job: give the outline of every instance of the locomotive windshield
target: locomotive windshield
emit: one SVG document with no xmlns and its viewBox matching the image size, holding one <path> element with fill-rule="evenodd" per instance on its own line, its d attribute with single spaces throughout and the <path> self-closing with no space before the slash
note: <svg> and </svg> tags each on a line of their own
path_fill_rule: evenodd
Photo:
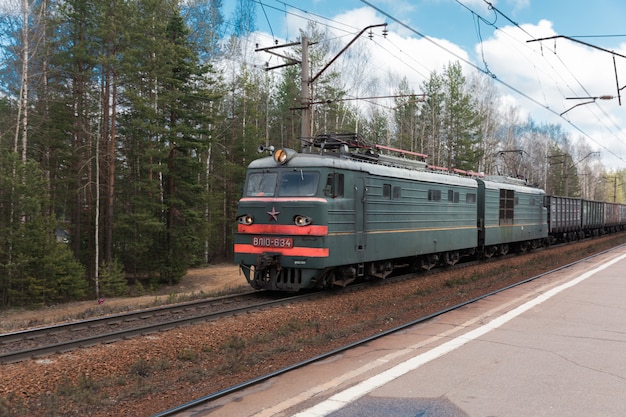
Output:
<svg viewBox="0 0 626 417">
<path fill-rule="evenodd" d="M 299 171 L 285 172 L 281 173 L 280 178 L 276 172 L 252 173 L 249 175 L 245 191 L 246 196 L 265 196 L 298 197 L 313 196 L 317 193 L 319 181 L 319 172 L 297 170 Z"/>
<path fill-rule="evenodd" d="M 277 173 L 253 173 L 249 175 L 248 180 L 246 187 L 245 194 L 247 196 L 274 196 L 276 185 Z"/>
<path fill-rule="evenodd" d="M 279 191 L 279 196 L 289 197 L 298 196 L 312 196 L 316 194 L 318 188 L 319 178 L 319 172 L 314 172 L 297 171 L 293 172 L 285 172 L 281 175 L 281 179 Z"/>
</svg>

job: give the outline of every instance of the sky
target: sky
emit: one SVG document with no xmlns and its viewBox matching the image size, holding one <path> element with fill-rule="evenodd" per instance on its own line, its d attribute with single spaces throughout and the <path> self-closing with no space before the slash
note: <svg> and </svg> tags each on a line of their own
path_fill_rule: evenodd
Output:
<svg viewBox="0 0 626 417">
<path fill-rule="evenodd" d="M 457 61 L 461 64 L 465 75 L 474 73 L 493 78 L 504 105 L 515 106 L 522 121 L 529 117 L 539 124 L 560 124 L 573 141 L 583 140 L 597 156 L 608 170 L 626 169 L 626 87 L 621 91 L 621 106 L 617 90 L 626 86 L 626 2 L 619 0 L 493 0 L 489 3 L 483 0 L 252 0 L 256 5 L 256 31 L 251 38 L 255 46 L 264 47 L 296 41 L 310 19 L 336 36 L 337 42 L 347 45 L 361 30 L 369 26 L 387 23 L 388 36 L 383 39 L 381 27 L 371 29 L 375 37 L 370 41 L 365 34 L 349 48 L 365 48 L 369 57 L 367 71 L 382 80 L 378 88 L 378 95 L 394 94 L 386 85 L 390 72 L 397 80 L 405 77 L 415 92 L 432 71 L 440 72 L 449 63 Z M 255 52 L 251 58 L 261 64 L 270 60 L 270 65 L 279 63 L 276 58 L 262 52 Z M 237 0 L 223 0 L 225 19 L 231 19 Z M 578 155 L 579 160 L 572 163 L 581 162 L 587 155 Z M 562 36 L 557 39 L 538 39 Z"/>
</svg>

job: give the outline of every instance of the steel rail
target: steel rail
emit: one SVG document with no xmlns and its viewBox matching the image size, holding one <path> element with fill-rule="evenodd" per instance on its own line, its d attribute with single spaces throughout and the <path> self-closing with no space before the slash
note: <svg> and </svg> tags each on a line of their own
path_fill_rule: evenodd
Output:
<svg viewBox="0 0 626 417">
<path fill-rule="evenodd" d="M 291 371 L 328 358 L 351 349 L 371 342 L 378 339 L 406 329 L 452 311 L 466 306 L 491 296 L 530 282 L 556 272 L 566 269 L 604 254 L 626 245 L 622 244 L 617 246 L 545 272 L 474 298 L 469 300 L 441 310 L 423 317 L 352 343 L 289 366 L 222 390 L 199 398 L 173 408 L 157 413 L 150 417 L 169 417 L 186 410 L 188 410 L 223 397 L 237 392 Z"/>
<path fill-rule="evenodd" d="M 7 364 L 57 353 L 61 353 L 77 349 L 148 334 L 156 332 L 169 330 L 174 328 L 276 306 L 312 297 L 319 296 L 313 293 L 286 296 L 281 294 L 282 298 L 216 311 L 193 313 L 190 317 L 167 319 L 173 314 L 191 310 L 200 310 L 208 306 L 214 306 L 220 303 L 232 304 L 234 299 L 243 297 L 226 297 L 163 307 L 112 316 L 50 326 L 0 335 L 0 345 L 38 338 L 43 340 L 60 332 L 74 332 L 85 329 L 92 330 L 122 322 L 127 323 L 144 321 L 146 318 L 163 317 L 163 321 L 155 323 L 137 325 L 130 328 L 83 337 L 21 350 L 4 352 L 0 354 L 0 363 Z M 253 291 L 244 295 L 263 296 L 263 292 Z"/>
<path fill-rule="evenodd" d="M 73 331 L 132 321 L 175 312 L 183 309 L 200 308 L 221 303 L 232 302 L 236 299 L 258 293 L 258 291 L 249 291 L 244 293 L 228 296 L 219 297 L 206 300 L 198 300 L 149 308 L 77 321 L 30 328 L 17 331 L 0 334 L 0 346 L 17 341 L 48 336 L 62 332 Z"/>
</svg>

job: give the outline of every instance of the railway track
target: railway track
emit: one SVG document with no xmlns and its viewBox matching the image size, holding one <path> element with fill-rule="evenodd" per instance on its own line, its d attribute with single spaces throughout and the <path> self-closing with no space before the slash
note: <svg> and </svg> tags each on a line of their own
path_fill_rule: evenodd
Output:
<svg viewBox="0 0 626 417">
<path fill-rule="evenodd" d="M 167 330 L 204 321 L 208 321 L 292 302 L 316 296 L 316 294 L 301 294 L 297 295 L 279 294 L 268 292 L 251 291 L 243 294 L 196 301 L 142 310 L 85 320 L 29 329 L 10 333 L 0 334 L 0 363 L 6 364 L 96 345 Z"/>
<path fill-rule="evenodd" d="M 149 334 L 205 321 L 209 321 L 310 298 L 326 296 L 334 292 L 328 290 L 317 293 L 292 294 L 283 292 L 279 293 L 255 290 L 235 295 L 175 304 L 78 321 L 33 328 L 15 332 L 0 334 L 0 364 L 7 364 L 102 344 L 112 343 L 116 341 Z M 407 272 L 379 281 L 371 281 L 352 285 L 345 288 L 340 288 L 339 291 L 356 291 L 370 285 L 388 285 L 409 279 L 415 278 L 415 272 Z M 445 269 L 459 269 L 478 264 L 479 261 L 468 260 Z M 421 271 L 421 276 L 440 272 L 442 268 L 435 268 L 428 271 Z M 502 259 L 513 255 L 497 258 Z"/>
<path fill-rule="evenodd" d="M 225 396 L 231 395 L 262 383 L 275 377 L 310 364 L 324 360 L 353 348 L 367 344 L 374 340 L 396 333 L 429 320 L 496 294 L 527 283 L 556 272 L 587 261 L 615 249 L 612 248 L 555 268 L 512 284 L 467 300 L 408 322 L 402 323 L 397 326 L 353 342 L 302 361 L 274 371 L 269 373 L 207 395 L 152 415 L 151 417 L 168 417 L 177 415 L 184 411 L 190 411 L 197 408 L 201 409 L 205 405 Z"/>
<path fill-rule="evenodd" d="M 4 334 L 0 334 L 0 364 L 7 364 L 102 344 L 112 343 L 116 341 L 149 334 L 205 321 L 216 320 L 225 317 L 316 297 L 322 297 L 331 294 L 332 290 L 315 293 L 307 293 L 294 295 L 290 293 L 254 290 L 241 294 L 175 304 L 96 318 L 33 328 Z M 397 282 L 415 278 L 416 273 L 407 271 L 383 280 L 377 280 L 354 284 L 337 290 L 342 291 L 355 291 L 371 285 L 389 285 Z M 467 260 L 453 266 L 433 268 L 432 270 L 418 272 L 420 276 L 439 273 L 442 269 L 453 270 L 469 267 L 479 263 L 505 259 L 514 255 L 510 254 L 505 256 L 485 261 Z"/>
<path fill-rule="evenodd" d="M 99 410 L 106 410 L 107 415 L 152 415 L 193 400 L 192 392 L 187 390 L 191 383 L 196 397 L 207 394 L 217 400 L 228 389 L 306 359 L 309 348 L 314 348 L 317 356 L 326 347 L 328 351 L 415 319 L 475 297 L 498 288 L 537 274 L 547 266 L 573 259 L 625 242 L 623 238 L 602 241 L 593 249 L 583 245 L 576 245 L 573 251 L 558 250 L 529 261 L 503 259 L 491 268 L 479 266 L 466 272 L 452 272 L 446 267 L 439 278 L 434 271 L 424 274 L 415 282 L 399 283 L 386 290 L 388 280 L 373 282 L 375 287 L 365 291 L 342 290 L 323 293 L 320 301 L 294 301 L 285 308 L 266 307 L 251 315 L 240 314 L 233 318 L 213 321 L 209 325 L 187 326 L 171 331 L 155 333 L 148 337 L 136 337 L 127 342 L 96 346 L 92 349 L 80 349 L 69 355 L 49 355 L 36 361 L 29 360 L 3 367 L 1 384 L 8 396 L 15 392 L 30 399 L 27 404 L 19 401 L 8 403 L 26 415 L 40 415 L 42 401 L 49 397 L 82 415 L 87 406 L 90 410 L 95 399 Z M 135 368 L 140 364 L 149 371 L 158 371 L 158 379 L 149 374 L 139 374 Z M 88 394 L 88 400 L 73 400 L 75 392 L 83 396 Z M 62 387 L 51 375 L 64 375 Z M 151 393 L 143 394 L 146 382 L 151 384 Z M 108 381 L 126 381 L 123 385 L 107 385 Z M 89 387 L 83 384 L 87 368 Z M 179 352 L 190 352 L 193 356 L 180 356 Z M 204 408 L 213 406 L 209 399 Z M 476 278 L 483 273 L 486 278 Z M 72 396 L 66 392 L 70 387 Z"/>
<path fill-rule="evenodd" d="M 217 320 L 221 318 L 317 297 L 326 296 L 334 292 L 328 290 L 324 292 L 299 294 L 281 293 L 255 290 L 241 294 L 164 306 L 78 321 L 39 327 L 8 333 L 0 334 L 0 364 L 7 364 L 102 344 L 112 343 L 116 341 L 149 334 L 205 321 Z M 413 273 L 390 277 L 385 280 L 355 284 L 339 291 L 356 291 L 369 285 L 385 285 L 415 277 Z M 474 264 L 474 261 L 454 266 L 460 268 Z M 424 273 L 436 273 L 438 268 Z"/>
</svg>

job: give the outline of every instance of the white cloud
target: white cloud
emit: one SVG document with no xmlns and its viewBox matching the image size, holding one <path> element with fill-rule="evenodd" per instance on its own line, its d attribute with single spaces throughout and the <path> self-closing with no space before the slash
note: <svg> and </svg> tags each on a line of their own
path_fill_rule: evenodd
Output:
<svg viewBox="0 0 626 417">
<path fill-rule="evenodd" d="M 504 26 L 489 35 L 483 31 L 483 42 L 476 45 L 473 51 L 467 51 L 446 39 L 422 38 L 402 24 L 389 23 L 387 40 L 381 37 L 382 28 L 373 29 L 375 36 L 371 42 L 364 35 L 350 49 L 361 50 L 360 58 L 367 53 L 368 59 L 363 69 L 363 62 L 351 63 L 347 58 L 350 53 L 334 64 L 346 74 L 352 71 L 357 79 L 363 73 L 366 77 L 377 79 L 378 95 L 392 94 L 399 80 L 406 77 L 414 91 L 419 92 L 421 84 L 427 79 L 432 71 L 440 71 L 451 62 L 460 61 L 466 75 L 475 70 L 469 62 L 484 70 L 486 66 L 504 84 L 497 84 L 501 92 L 503 105 L 513 105 L 519 109 L 520 115 L 532 117 L 536 122 L 560 124 L 569 131 L 573 142 L 585 134 L 591 137 L 586 139 L 592 149 L 601 152 L 603 163 L 609 168 L 623 168 L 626 164 L 626 147 L 624 143 L 626 120 L 623 109 L 617 105 L 617 100 L 597 102 L 579 106 L 565 113 L 565 119 L 558 115 L 574 105 L 586 101 L 566 100 L 570 97 L 616 95 L 615 77 L 611 54 L 563 39 L 527 43 L 527 40 L 557 36 L 551 21 L 542 20 L 534 24 L 525 24 L 520 27 Z M 365 26 L 388 21 L 370 7 L 360 7 L 336 16 L 329 23 L 329 29 L 344 46 Z M 288 14 L 284 24 L 291 42 L 300 36 L 300 28 L 307 28 L 307 21 Z M 626 58 L 617 64 L 622 67 L 622 85 L 626 85 Z M 355 83 L 350 90 L 363 97 L 363 87 Z M 515 3 L 518 8 L 528 7 L 526 0 L 520 0 Z M 617 51 L 626 55 L 626 43 Z M 393 7 L 405 7 L 408 3 L 404 2 Z"/>
<path fill-rule="evenodd" d="M 567 99 L 577 97 L 596 97 L 616 94 L 615 75 L 611 54 L 563 38 L 527 43 L 529 33 L 538 39 L 557 35 L 549 21 L 543 20 L 535 25 L 522 25 L 524 31 L 510 25 L 497 31 L 481 45 L 477 45 L 475 53 L 479 56 L 481 49 L 490 68 L 499 78 L 541 104 L 536 104 L 519 95 L 513 94 L 518 107 L 527 109 L 536 121 L 561 124 L 571 132 L 573 141 L 580 136 L 588 135 L 587 142 L 593 149 L 601 152 L 603 161 L 610 167 L 626 166 L 626 147 L 623 140 L 626 121 L 623 110 L 617 105 L 617 100 Z M 563 119 L 557 115 L 565 112 Z M 546 110 L 541 107 L 550 108 L 552 112 Z"/>
</svg>

